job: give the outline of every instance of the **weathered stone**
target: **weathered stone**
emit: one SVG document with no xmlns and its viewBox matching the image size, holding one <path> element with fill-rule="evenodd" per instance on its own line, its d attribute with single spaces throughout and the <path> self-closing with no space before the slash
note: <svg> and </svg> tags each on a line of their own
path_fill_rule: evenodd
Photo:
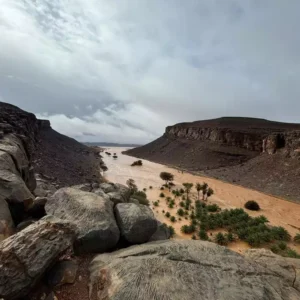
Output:
<svg viewBox="0 0 300 300">
<path fill-rule="evenodd" d="M 156 231 L 151 237 L 149 240 L 149 241 L 153 241 L 166 240 L 170 239 L 170 231 L 167 225 L 162 223 L 158 221 L 158 227 Z"/>
<path fill-rule="evenodd" d="M 102 189 L 98 188 L 97 189 L 93 189 L 92 192 L 99 196 L 100 196 L 106 200 L 110 200 L 110 199 L 109 195 L 105 193 Z"/>
<path fill-rule="evenodd" d="M 118 242 L 120 233 L 114 217 L 113 208 L 113 203 L 93 193 L 85 192 L 70 188 L 64 188 L 57 191 L 53 196 L 49 198 L 46 204 L 46 210 L 47 214 L 51 214 L 59 218 L 73 222 L 78 226 L 80 233 L 78 238 L 75 243 L 75 249 L 77 253 L 86 252 L 103 252 L 113 248 Z"/>
<path fill-rule="evenodd" d="M 31 225 L 23 230 L 0 243 L 0 297 L 13 300 L 25 296 L 42 276 L 46 270 L 53 262 L 60 255 L 68 248 L 72 245 L 77 233 L 77 229 L 75 225 L 52 217 L 46 217 L 46 218 Z"/>
<path fill-rule="evenodd" d="M 250 249 L 245 252 L 245 257 L 251 261 L 255 262 L 271 270 L 280 277 L 284 278 L 287 283 L 295 288 L 300 291 L 300 259 L 286 258 L 282 257 L 275 254 L 271 251 L 267 249 Z"/>
<path fill-rule="evenodd" d="M 56 191 L 57 190 L 54 185 L 50 183 L 43 180 L 37 180 L 37 186 L 35 190 L 34 191 L 34 195 L 37 197 L 45 197 L 53 195 Z"/>
<path fill-rule="evenodd" d="M 60 261 L 55 264 L 50 270 L 47 274 L 47 280 L 48 284 L 50 287 L 54 287 L 59 286 L 65 284 L 71 284 L 75 282 L 76 277 L 78 268 L 78 264 L 74 261 Z"/>
<path fill-rule="evenodd" d="M 128 202 L 131 203 L 133 203 L 139 205 L 140 204 L 138 200 L 132 197 L 131 197 Z"/>
<path fill-rule="evenodd" d="M 116 189 L 113 183 L 102 183 L 101 182 L 100 187 L 105 193 L 115 192 L 116 190 Z"/>
<path fill-rule="evenodd" d="M 115 210 L 116 219 L 122 235 L 129 243 L 135 244 L 144 243 L 148 241 L 157 229 L 157 222 L 152 211 L 148 206 L 142 205 L 138 205 L 131 203 L 120 203 L 116 205 Z"/>
<path fill-rule="evenodd" d="M 18 226 L 16 228 L 17 231 L 20 231 L 31 225 L 35 223 L 35 221 L 31 219 L 27 219 L 29 220 L 26 220 L 18 224 Z"/>
<path fill-rule="evenodd" d="M 97 295 L 99 299 L 129 300 L 134 299 L 152 300 L 157 299 L 188 300 L 192 299 L 211 300 L 263 300 L 267 299 L 278 300 L 287 300 L 300 299 L 300 290 L 281 275 L 268 268 L 244 258 L 244 257 L 228 249 L 209 242 L 181 240 L 183 241 L 159 241 L 128 248 L 109 254 L 98 255 L 91 263 L 91 277 L 90 294 L 93 296 Z M 274 260 L 270 259 L 269 264 L 273 264 Z"/>
<path fill-rule="evenodd" d="M 0 242 L 11 235 L 14 231 L 14 224 L 8 205 L 6 201 L 0 196 Z"/>
<path fill-rule="evenodd" d="M 115 205 L 119 203 L 123 203 L 124 202 L 124 198 L 122 196 L 119 192 L 111 192 L 107 194 L 109 197 L 109 198 L 114 204 Z"/>
<path fill-rule="evenodd" d="M 92 188 L 91 184 L 87 183 L 84 184 L 83 184 L 72 186 L 70 187 L 72 188 L 87 192 L 91 192 Z"/>
<path fill-rule="evenodd" d="M 98 183 L 92 183 L 92 189 L 96 189 L 100 188 L 100 184 Z"/>
<path fill-rule="evenodd" d="M 131 191 L 130 190 L 127 186 L 117 183 L 114 184 L 114 185 L 116 189 L 117 192 L 120 193 L 123 198 L 124 201 L 122 202 L 128 202 L 129 199 L 131 195 Z"/>
</svg>

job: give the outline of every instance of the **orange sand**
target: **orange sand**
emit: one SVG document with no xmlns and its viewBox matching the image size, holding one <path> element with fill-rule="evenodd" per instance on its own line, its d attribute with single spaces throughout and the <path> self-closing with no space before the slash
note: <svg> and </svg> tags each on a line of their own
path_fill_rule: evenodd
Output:
<svg viewBox="0 0 300 300">
<path fill-rule="evenodd" d="M 143 160 L 143 166 L 130 167 L 131 163 L 137 159 L 121 154 L 126 148 L 113 147 L 108 150 L 113 153 L 117 153 L 119 159 L 113 159 L 112 157 L 108 157 L 103 152 L 104 160 L 109 170 L 105 173 L 105 177 L 110 181 L 125 184 L 128 178 L 134 179 L 139 189 L 147 188 L 147 195 L 157 219 L 174 227 L 176 231 L 176 238 L 180 239 L 185 238 L 191 238 L 191 236 L 182 234 L 180 231 L 181 226 L 190 223 L 182 217 L 182 221 L 178 221 L 173 223 L 163 215 L 162 210 L 168 211 L 178 219 L 176 212 L 179 207 L 179 199 L 176 200 L 177 208 L 176 206 L 172 209 L 168 208 L 165 198 L 159 198 L 160 188 L 163 183 L 159 176 L 160 172 L 165 171 L 172 173 L 175 177 L 174 183 L 176 184 L 177 188 L 181 188 L 184 182 L 200 183 L 207 182 L 214 191 L 214 195 L 210 197 L 208 202 L 218 204 L 222 209 L 227 208 L 244 208 L 245 201 L 254 200 L 258 202 L 261 208 L 260 212 L 246 211 L 252 216 L 265 215 L 272 225 L 285 227 L 289 231 L 292 236 L 300 232 L 300 205 L 295 203 L 267 195 L 257 191 L 234 185 L 210 178 L 194 175 L 187 173 L 182 174 L 175 169 L 159 164 Z M 238 252 L 241 252 L 248 248 L 247 244 L 243 242 L 236 242 L 228 247 Z M 194 187 L 191 194 L 193 200 L 197 199 L 197 195 Z M 160 203 L 158 207 L 153 207 L 152 202 L 160 199 Z M 292 244 L 289 246 L 300 252 L 300 246 Z M 166 189 L 162 192 L 167 196 L 174 198 Z M 154 188 L 152 190 L 148 189 L 150 185 Z"/>
</svg>

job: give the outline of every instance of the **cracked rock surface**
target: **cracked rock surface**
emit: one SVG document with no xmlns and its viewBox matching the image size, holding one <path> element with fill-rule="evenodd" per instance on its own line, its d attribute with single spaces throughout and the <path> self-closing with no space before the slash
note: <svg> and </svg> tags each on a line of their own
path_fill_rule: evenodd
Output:
<svg viewBox="0 0 300 300">
<path fill-rule="evenodd" d="M 293 259 L 283 258 L 273 255 L 268 257 L 261 252 L 253 253 L 253 260 L 244 257 L 223 247 L 207 242 L 181 240 L 183 241 L 159 241 L 132 247 L 109 254 L 98 255 L 92 262 L 90 267 L 91 275 L 91 286 L 90 295 L 92 299 L 107 300 L 129 300 L 136 299 L 151 300 L 155 299 L 168 300 L 188 300 L 192 299 L 207 300 L 289 300 L 300 299 L 300 292 L 299 285 L 291 278 L 295 272 L 284 271 L 286 265 L 300 264 Z M 277 261 L 281 261 L 280 266 L 275 266 Z M 262 256 L 263 264 L 258 258 Z"/>
</svg>

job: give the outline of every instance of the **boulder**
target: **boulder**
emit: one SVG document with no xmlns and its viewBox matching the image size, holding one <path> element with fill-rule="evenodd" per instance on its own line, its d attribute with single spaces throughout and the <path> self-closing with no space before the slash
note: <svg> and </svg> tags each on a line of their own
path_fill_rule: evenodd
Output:
<svg viewBox="0 0 300 300">
<path fill-rule="evenodd" d="M 9 299 L 14 300 L 25 296 L 42 276 L 47 269 L 67 248 L 71 247 L 75 238 L 77 233 L 77 229 L 75 225 L 52 217 L 47 217 L 29 226 L 23 230 L 0 243 L 0 298 Z"/>
<path fill-rule="evenodd" d="M 93 191 L 91 192 L 95 193 L 95 194 L 100 196 L 106 200 L 110 200 L 110 199 L 109 195 L 105 193 L 102 189 L 98 188 L 97 189 L 93 189 Z"/>
<path fill-rule="evenodd" d="M 56 191 L 57 190 L 55 186 L 52 184 L 46 181 L 38 179 L 37 181 L 37 185 L 35 190 L 34 191 L 34 195 L 37 197 L 45 197 L 53 195 Z"/>
<path fill-rule="evenodd" d="M 130 190 L 127 186 L 117 183 L 114 184 L 114 185 L 116 189 L 117 192 L 120 193 L 123 198 L 124 201 L 122 202 L 128 202 L 129 199 L 131 195 L 131 191 Z"/>
<path fill-rule="evenodd" d="M 74 261 L 62 261 L 58 262 L 51 268 L 47 274 L 47 282 L 49 286 L 53 288 L 54 287 L 60 286 L 64 284 L 71 284 L 75 282 L 76 277 L 78 268 L 78 264 Z"/>
<path fill-rule="evenodd" d="M 35 221 L 31 219 L 27 219 L 29 220 L 22 221 L 21 224 L 20 222 L 16 228 L 17 231 L 20 231 L 31 225 L 35 223 Z"/>
<path fill-rule="evenodd" d="M 108 193 L 116 191 L 116 189 L 113 183 L 102 183 L 101 182 L 100 187 L 105 193 Z"/>
<path fill-rule="evenodd" d="M 91 184 L 87 183 L 84 184 L 76 185 L 75 186 L 71 186 L 71 188 L 78 189 L 82 191 L 89 192 L 91 192 L 92 188 Z"/>
<path fill-rule="evenodd" d="M 130 243 L 133 244 L 138 244 L 147 242 L 155 232 L 157 229 L 157 222 L 151 209 L 147 206 L 143 205 L 139 205 L 131 203 L 120 203 L 116 205 L 115 210 L 116 219 L 121 232 L 122 237 Z"/>
<path fill-rule="evenodd" d="M 0 195 L 0 242 L 8 237 L 13 234 L 14 230 L 14 223 L 10 212 L 9 207 L 6 201 Z"/>
<path fill-rule="evenodd" d="M 140 204 L 138 200 L 132 197 L 131 197 L 128 202 L 131 203 L 133 203 L 139 205 Z"/>
<path fill-rule="evenodd" d="M 71 188 L 64 188 L 59 190 L 51 197 L 48 200 L 45 207 L 47 214 L 50 214 L 62 219 L 75 223 L 79 229 L 79 236 L 75 243 L 75 251 L 78 253 L 103 252 L 113 248 L 118 242 L 120 234 L 119 229 L 116 223 L 113 210 L 113 203 L 93 193 L 85 192 Z"/>
<path fill-rule="evenodd" d="M 119 203 L 123 203 L 124 202 L 124 198 L 122 196 L 119 192 L 111 192 L 107 194 L 109 196 L 110 202 L 111 200 L 114 204 L 115 205 Z"/>
<path fill-rule="evenodd" d="M 245 252 L 245 257 L 251 261 L 255 262 L 271 270 L 276 274 L 281 277 L 285 279 L 289 285 L 291 285 L 300 291 L 300 276 L 297 275 L 300 274 L 300 259 L 282 257 L 273 253 L 273 252 L 267 249 L 250 249 Z"/>
<path fill-rule="evenodd" d="M 158 226 L 156 231 L 151 237 L 149 240 L 149 241 L 153 241 L 166 240 L 170 239 L 170 231 L 167 225 L 162 223 L 158 221 Z"/>
<path fill-rule="evenodd" d="M 300 289 L 285 279 L 284 275 L 277 274 L 272 270 L 249 260 L 238 254 L 228 249 L 209 242 L 186 240 L 174 241 L 169 240 L 149 243 L 137 246 L 133 246 L 113 253 L 98 255 L 92 262 L 90 268 L 91 276 L 90 293 L 92 300 L 97 295 L 99 299 L 120 299 L 124 300 L 139 299 L 147 300 L 160 299 L 185 300 L 195 299 L 204 300 L 263 300 L 267 299 L 278 300 L 287 300 L 300 299 Z M 269 264 L 273 264 L 274 260 L 270 259 Z"/>
</svg>

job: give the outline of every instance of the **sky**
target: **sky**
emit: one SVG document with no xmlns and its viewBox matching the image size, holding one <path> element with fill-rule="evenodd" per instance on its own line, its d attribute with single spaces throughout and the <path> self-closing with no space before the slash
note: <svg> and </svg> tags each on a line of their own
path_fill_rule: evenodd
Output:
<svg viewBox="0 0 300 300">
<path fill-rule="evenodd" d="M 162 135 L 166 126 L 178 123 L 227 116 L 249 116 L 289 122 L 300 122 L 300 0 L 89 0 L 0 0 L 0 101 L 11 103 L 34 113 L 40 118 L 49 119 L 54 129 L 80 141 L 131 143 L 144 144 Z"/>
</svg>

